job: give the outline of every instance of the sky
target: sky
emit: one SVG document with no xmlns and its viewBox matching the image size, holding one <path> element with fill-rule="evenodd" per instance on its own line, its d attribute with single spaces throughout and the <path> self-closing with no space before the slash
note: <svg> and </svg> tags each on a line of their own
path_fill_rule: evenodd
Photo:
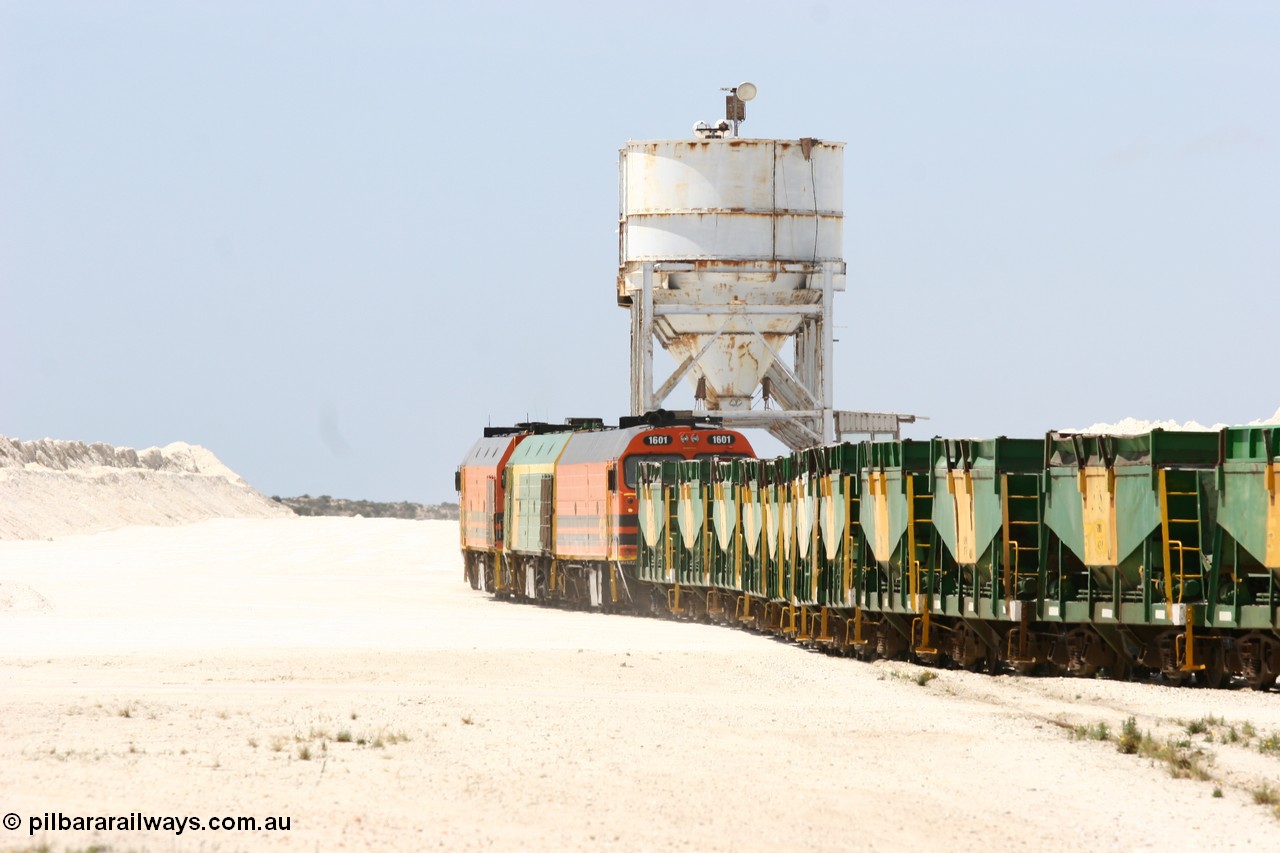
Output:
<svg viewBox="0 0 1280 853">
<path fill-rule="evenodd" d="M 139 448 L 179 441 L 206 446 L 263 493 L 432 502 L 454 500 L 453 471 L 485 425 L 590 415 L 613 421 L 629 407 L 629 316 L 616 305 L 618 149 L 630 139 L 690 138 L 693 123 L 721 117 L 724 87 L 755 82 L 743 136 L 844 141 L 846 291 L 835 298 L 835 402 L 838 408 L 925 414 L 906 437 L 1025 435 L 1131 417 L 1238 423 L 1272 415 L 1280 404 L 1280 5 L 1269 2 L 540 3 L 76 2 L 0 0 L 0 436 L 98 441 Z M 668 402 L 692 405 L 686 389 Z"/>
</svg>

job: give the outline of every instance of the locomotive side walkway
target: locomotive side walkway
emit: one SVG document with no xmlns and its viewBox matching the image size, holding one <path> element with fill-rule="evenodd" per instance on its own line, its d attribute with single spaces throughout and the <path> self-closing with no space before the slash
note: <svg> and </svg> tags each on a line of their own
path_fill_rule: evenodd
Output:
<svg viewBox="0 0 1280 853">
<path fill-rule="evenodd" d="M 1280 789 L 1280 754 L 1258 749 L 1280 726 L 1280 695 L 1061 679 L 1022 679 L 943 671 L 919 685 L 920 668 L 894 661 L 862 665 L 726 628 L 534 608 L 495 601 L 463 583 L 456 523 L 328 518 L 210 520 L 180 527 L 138 527 L 44 541 L 0 541 L 0 812 L 26 815 L 278 815 L 292 818 L 289 832 L 52 832 L 0 831 L 0 849 L 78 849 L 95 842 L 114 850 L 600 850 L 1062 850 L 1261 850 L 1273 845 L 1280 822 L 1253 792 Z M 1105 725 L 1113 736 L 1128 716 L 1159 739 L 1171 736 L 1200 751 L 1210 781 L 1171 778 L 1167 763 L 1118 753 L 1114 742 L 1072 738 L 1070 728 Z M 1255 735 L 1224 744 L 1228 727 Z M 1193 735 L 1194 720 L 1223 720 Z"/>
</svg>

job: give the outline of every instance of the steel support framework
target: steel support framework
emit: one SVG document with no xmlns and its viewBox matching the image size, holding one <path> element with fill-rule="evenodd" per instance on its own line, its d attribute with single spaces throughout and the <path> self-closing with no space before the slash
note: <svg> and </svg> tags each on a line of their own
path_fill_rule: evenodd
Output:
<svg viewBox="0 0 1280 853">
<path fill-rule="evenodd" d="M 726 410 L 708 408 L 707 413 L 721 417 L 728 428 L 764 428 L 793 450 L 832 442 L 846 435 L 899 438 L 901 424 L 914 422 L 918 416 L 893 413 L 844 411 L 834 409 L 832 380 L 833 350 L 833 296 L 835 275 L 842 270 L 843 263 L 817 263 L 809 270 L 807 290 L 820 291 L 820 302 L 790 305 L 697 304 L 663 305 L 654 298 L 663 272 L 684 272 L 693 268 L 689 264 L 644 262 L 641 267 L 641 283 L 631 300 L 631 413 L 636 416 L 662 407 L 666 399 L 721 334 L 755 335 L 773 356 L 766 375 L 776 409 Z M 724 318 L 717 332 L 709 337 L 698 353 L 685 358 L 655 390 L 653 343 L 656 336 L 663 345 L 659 317 L 680 314 L 694 314 Z M 793 358 L 790 367 L 754 324 L 753 318 L 795 314 L 801 322 L 793 336 Z"/>
</svg>

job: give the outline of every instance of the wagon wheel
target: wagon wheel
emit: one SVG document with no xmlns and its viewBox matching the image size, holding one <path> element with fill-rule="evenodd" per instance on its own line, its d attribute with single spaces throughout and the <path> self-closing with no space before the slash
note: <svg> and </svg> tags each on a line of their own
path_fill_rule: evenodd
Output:
<svg viewBox="0 0 1280 853">
<path fill-rule="evenodd" d="M 1270 671 L 1269 667 L 1263 665 L 1258 672 L 1252 674 L 1246 675 L 1247 682 L 1252 689 L 1259 691 L 1266 691 L 1271 689 L 1276 684 L 1277 678 L 1277 674 Z"/>
<path fill-rule="evenodd" d="M 869 663 L 875 661 L 878 657 L 875 640 L 868 642 L 864 642 L 862 646 L 858 646 L 850 645 L 854 655 L 858 660 Z"/>
<path fill-rule="evenodd" d="M 947 651 L 947 655 L 956 666 L 970 672 L 980 672 L 985 664 L 986 654 L 986 648 L 973 630 L 966 625 L 960 625 L 950 636 Z"/>
<path fill-rule="evenodd" d="M 1124 655 L 1117 652 L 1113 654 L 1113 661 L 1106 669 L 1109 676 L 1112 680 L 1121 681 L 1127 681 L 1131 680 L 1132 674 L 1132 665 L 1129 659 Z"/>
<path fill-rule="evenodd" d="M 1202 662 L 1205 668 L 1196 674 L 1196 681 L 1197 685 L 1215 689 L 1221 688 L 1226 680 L 1225 657 L 1221 643 L 1211 643 Z"/>
<path fill-rule="evenodd" d="M 990 665 L 985 655 L 979 655 L 971 657 L 961 664 L 962 668 L 969 672 L 978 673 L 988 669 Z"/>
</svg>

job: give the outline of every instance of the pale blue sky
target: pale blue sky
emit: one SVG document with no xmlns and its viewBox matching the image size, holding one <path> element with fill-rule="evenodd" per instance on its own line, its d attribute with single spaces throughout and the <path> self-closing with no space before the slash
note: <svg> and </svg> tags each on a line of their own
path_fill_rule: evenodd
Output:
<svg viewBox="0 0 1280 853">
<path fill-rule="evenodd" d="M 141 447 L 181 440 L 205 445 L 266 494 L 451 501 L 453 468 L 486 423 L 624 413 L 628 403 L 628 314 L 615 306 L 617 150 L 628 138 L 686 138 L 694 121 L 719 117 L 723 87 L 750 79 L 759 86 L 743 135 L 845 140 L 847 292 L 837 297 L 836 405 L 930 415 L 908 435 L 1025 435 L 1130 416 L 1241 422 L 1271 414 L 1280 404 L 1280 5 L 1272 3 L 616 3 L 0 2 L 0 435 L 78 439 Z"/>
</svg>

